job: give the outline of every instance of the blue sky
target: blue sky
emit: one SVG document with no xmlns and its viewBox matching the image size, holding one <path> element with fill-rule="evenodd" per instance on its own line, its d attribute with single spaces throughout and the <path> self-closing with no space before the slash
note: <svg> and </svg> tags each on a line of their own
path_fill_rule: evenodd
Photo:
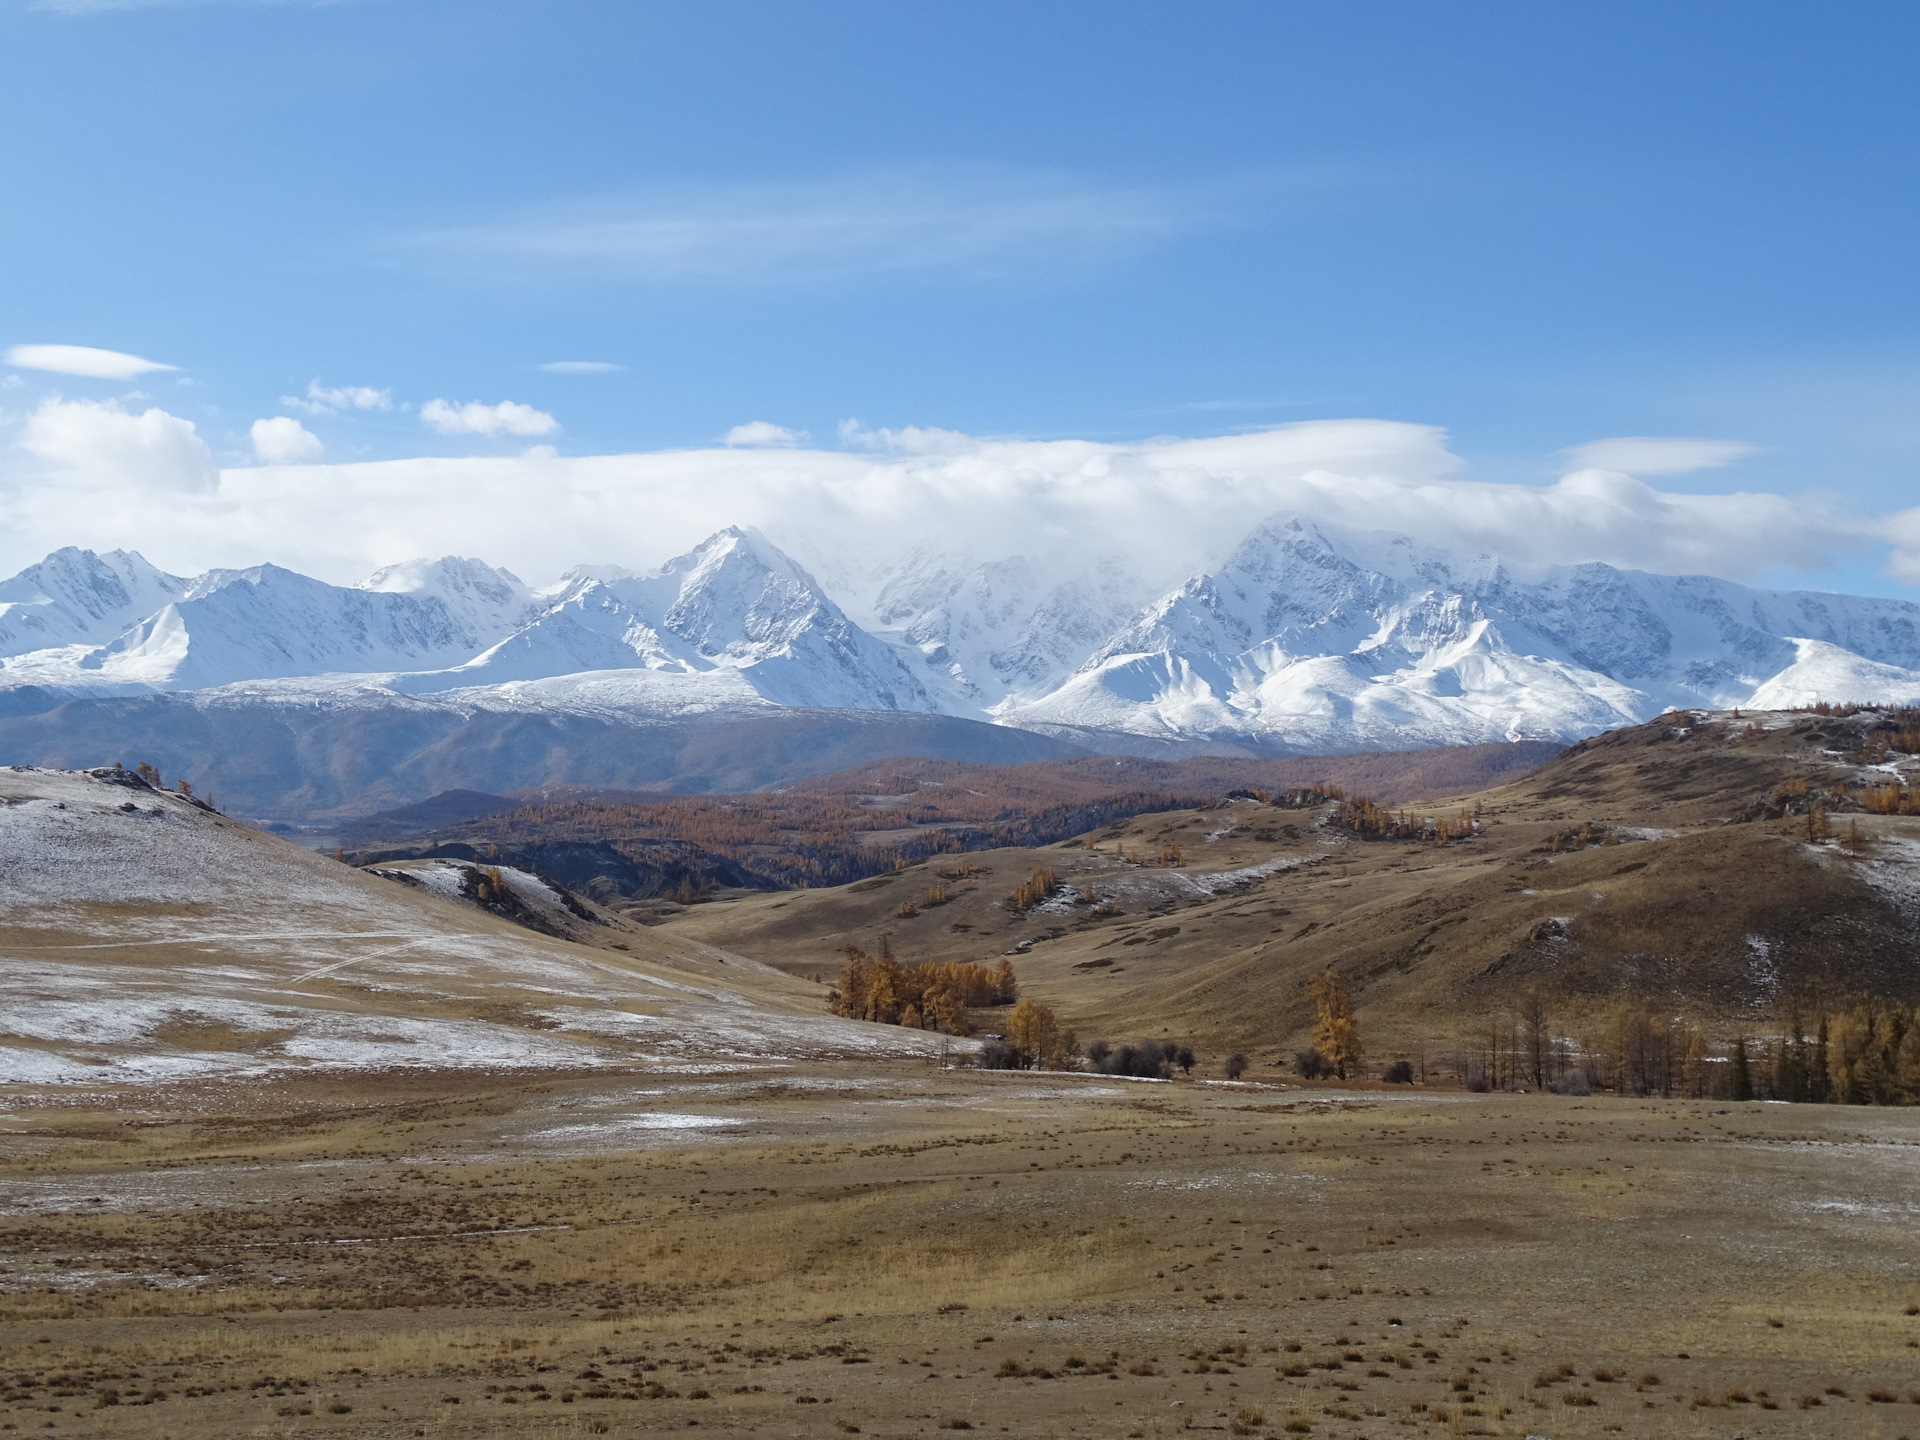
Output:
<svg viewBox="0 0 1920 1440">
<path fill-rule="evenodd" d="M 1914 281 L 1920 9 L 1900 4 L 707 4 L 374 0 L 313 4 L 0 2 L 0 343 L 100 346 L 178 368 L 116 380 L 17 366 L 0 400 L 16 433 L 15 486 L 56 452 L 22 425 L 53 396 L 190 421 L 216 466 L 518 454 L 537 441 L 566 458 L 711 446 L 738 424 L 761 420 L 842 449 L 841 423 L 1118 444 L 1357 416 L 1440 428 L 1473 480 L 1531 486 L 1555 481 L 1566 448 L 1616 436 L 1705 437 L 1749 446 L 1729 463 L 1659 476 L 1661 493 L 1776 492 L 1870 519 L 1913 507 L 1920 424 Z M 1781 549 L 1744 567 L 1755 577 L 1912 595 L 1883 572 L 1884 536 L 1850 548 Z M 276 452 L 249 427 L 282 416 L 315 438 Z M 363 408 L 335 388 L 385 393 Z M 554 374 L 554 361 L 620 367 Z"/>
</svg>

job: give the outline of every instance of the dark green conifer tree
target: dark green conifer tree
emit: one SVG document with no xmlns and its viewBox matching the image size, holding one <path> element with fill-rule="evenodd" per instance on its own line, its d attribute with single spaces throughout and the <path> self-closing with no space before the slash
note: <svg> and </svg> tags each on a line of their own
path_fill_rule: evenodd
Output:
<svg viewBox="0 0 1920 1440">
<path fill-rule="evenodd" d="M 1730 1058 L 1729 1079 L 1729 1098 L 1738 1101 L 1748 1101 L 1753 1099 L 1753 1088 L 1746 1047 L 1747 1042 L 1744 1036 L 1736 1039 Z"/>
</svg>

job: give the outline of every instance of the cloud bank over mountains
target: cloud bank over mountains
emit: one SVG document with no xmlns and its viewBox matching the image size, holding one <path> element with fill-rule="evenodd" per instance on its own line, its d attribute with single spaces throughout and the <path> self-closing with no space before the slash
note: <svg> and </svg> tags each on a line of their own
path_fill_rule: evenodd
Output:
<svg viewBox="0 0 1920 1440">
<path fill-rule="evenodd" d="M 929 547 L 986 561 L 1015 554 L 1110 555 L 1157 587 L 1213 562 L 1261 518 L 1282 510 L 1361 529 L 1391 528 L 1455 550 L 1493 552 L 1520 566 L 1593 561 L 1663 573 L 1703 573 L 1741 581 L 1819 569 L 1892 545 L 1888 574 L 1920 584 L 1920 508 L 1881 517 L 1850 512 L 1817 495 L 1681 493 L 1644 479 L 1728 463 L 1746 449 L 1734 442 L 1638 437 L 1595 442 L 1566 452 L 1567 471 L 1550 485 L 1475 480 L 1437 427 L 1368 419 L 1313 421 L 1231 436 L 1116 442 L 979 438 L 944 429 L 841 426 L 844 449 L 809 448 L 804 435 L 766 421 L 745 423 L 712 448 L 568 457 L 540 445 L 524 453 L 317 464 L 318 444 L 281 425 L 253 437 L 264 465 L 220 469 L 193 423 L 153 406 L 50 398 L 20 420 L 0 470 L 0 570 L 23 565 L 62 545 L 139 549 L 177 572 L 274 560 L 340 582 L 416 554 L 482 553 L 537 581 L 587 559 L 646 566 L 686 550 L 722 522 L 757 526 L 850 594 L 869 587 L 892 555 Z M 450 433 L 532 438 L 553 433 L 557 422 L 528 406 L 434 403 L 421 418 Z M 309 404 L 347 409 L 390 403 L 384 392 L 313 387 Z"/>
</svg>

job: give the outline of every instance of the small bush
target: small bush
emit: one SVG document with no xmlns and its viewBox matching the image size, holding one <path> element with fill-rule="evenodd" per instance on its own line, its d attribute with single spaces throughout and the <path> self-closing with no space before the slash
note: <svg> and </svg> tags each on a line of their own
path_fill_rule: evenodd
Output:
<svg viewBox="0 0 1920 1440">
<path fill-rule="evenodd" d="M 999 1378 L 1017 1378 L 1025 1376 L 1027 1372 L 1024 1366 L 1017 1360 L 1012 1357 L 1007 1357 L 1001 1363 L 995 1375 Z"/>
<path fill-rule="evenodd" d="M 1245 1436 L 1253 1434 L 1263 1425 L 1265 1419 L 1264 1412 L 1252 1404 L 1242 1404 L 1229 1421 L 1229 1433 L 1238 1436 Z"/>
<path fill-rule="evenodd" d="M 1310 1433 L 1313 1427 L 1310 1418 L 1304 1413 L 1296 1412 L 1289 1415 L 1282 1428 L 1287 1434 L 1305 1434 Z"/>
<path fill-rule="evenodd" d="M 1571 1389 L 1562 1394 L 1562 1403 L 1567 1406 L 1576 1407 L 1597 1406 L 1597 1400 L 1589 1393 L 1583 1390 Z"/>
<path fill-rule="evenodd" d="M 1099 1074 L 1164 1079 L 1170 1078 L 1172 1070 L 1179 1063 L 1180 1047 L 1149 1040 L 1115 1049 L 1100 1042 L 1104 1053 L 1095 1059 L 1090 1046 L 1088 1054 Z M 1192 1065 L 1192 1055 L 1187 1051 L 1187 1065 Z"/>
<path fill-rule="evenodd" d="M 1412 1084 L 1414 1080 L 1414 1068 L 1409 1060 L 1397 1060 L 1387 1067 L 1383 1077 L 1388 1084 Z"/>
<path fill-rule="evenodd" d="M 1591 1096 L 1592 1092 L 1591 1082 L 1585 1071 L 1577 1068 L 1567 1071 L 1547 1084 L 1547 1088 L 1553 1093 L 1564 1096 L 1581 1097 Z"/>
<path fill-rule="evenodd" d="M 1870 1403 L 1888 1404 L 1897 1403 L 1898 1397 L 1894 1392 L 1884 1389 L 1875 1388 L 1868 1393 L 1867 1398 Z"/>
<path fill-rule="evenodd" d="M 1023 1068 L 1020 1052 L 1006 1040 L 996 1037 L 987 1040 L 975 1055 L 973 1061 L 975 1068 L 990 1070 L 1017 1070 Z"/>
</svg>

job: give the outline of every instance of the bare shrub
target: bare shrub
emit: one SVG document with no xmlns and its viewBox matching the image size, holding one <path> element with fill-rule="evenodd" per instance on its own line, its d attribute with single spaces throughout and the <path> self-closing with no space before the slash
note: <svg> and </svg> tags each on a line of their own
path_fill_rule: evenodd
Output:
<svg viewBox="0 0 1920 1440">
<path fill-rule="evenodd" d="M 1412 1084 L 1414 1080 L 1414 1070 L 1410 1061 L 1402 1059 L 1394 1062 L 1386 1068 L 1383 1077 L 1386 1082 L 1392 1084 Z"/>
<path fill-rule="evenodd" d="M 1177 1060 L 1177 1048 L 1152 1041 L 1143 1041 L 1136 1045 L 1126 1045 L 1116 1049 L 1103 1046 L 1105 1052 L 1096 1059 L 1090 1046 L 1088 1053 L 1097 1070 L 1103 1074 L 1141 1078 L 1168 1079 Z"/>
<path fill-rule="evenodd" d="M 1017 1070 L 1023 1068 L 1021 1055 L 1017 1048 L 1003 1038 L 995 1037 L 987 1040 L 973 1058 L 973 1063 L 976 1068 L 991 1070 Z"/>
</svg>

